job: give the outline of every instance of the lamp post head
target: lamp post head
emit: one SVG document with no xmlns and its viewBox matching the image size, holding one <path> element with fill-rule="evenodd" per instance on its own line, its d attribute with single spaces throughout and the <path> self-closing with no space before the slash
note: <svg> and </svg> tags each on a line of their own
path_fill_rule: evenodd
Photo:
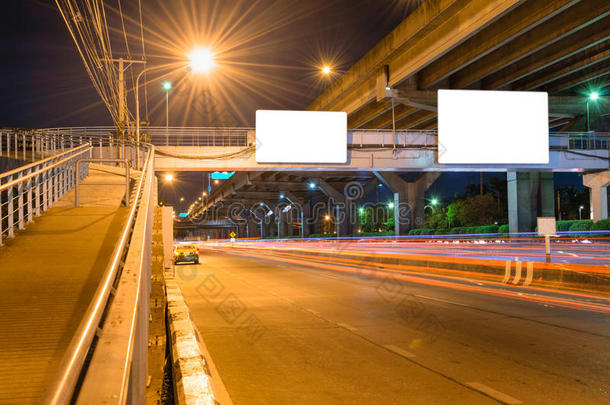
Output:
<svg viewBox="0 0 610 405">
<path fill-rule="evenodd" d="M 599 93 L 595 91 L 589 94 L 589 98 L 591 101 L 595 101 L 599 99 Z"/>
<path fill-rule="evenodd" d="M 165 91 L 168 91 L 172 89 L 172 83 L 168 81 L 166 81 L 162 83 L 162 86 Z"/>
<path fill-rule="evenodd" d="M 189 56 L 190 62 L 189 66 L 193 72 L 198 73 L 208 73 L 215 65 L 214 59 L 214 55 L 209 49 L 201 48 L 195 48 Z"/>
</svg>

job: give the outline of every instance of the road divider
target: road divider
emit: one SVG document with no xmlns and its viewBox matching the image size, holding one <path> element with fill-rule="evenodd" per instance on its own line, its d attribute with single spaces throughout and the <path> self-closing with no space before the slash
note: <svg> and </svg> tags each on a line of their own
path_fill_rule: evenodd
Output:
<svg viewBox="0 0 610 405">
<path fill-rule="evenodd" d="M 172 366 L 175 398 L 177 405 L 214 405 L 218 403 L 215 399 L 209 370 L 205 359 L 200 348 L 200 344 L 191 319 L 189 311 L 177 282 L 173 277 L 166 277 L 167 312 L 171 343 Z"/>
<path fill-rule="evenodd" d="M 606 295 L 610 293 L 610 266 L 567 263 L 524 262 L 517 260 L 504 260 L 409 254 L 357 252 L 349 250 L 278 248 L 261 245 L 261 248 L 231 244 L 211 248 L 229 252 L 259 256 L 263 251 L 263 256 L 271 259 L 275 257 L 287 259 L 302 260 L 320 265 L 325 268 L 331 269 L 336 266 L 348 267 L 362 274 L 378 271 L 413 272 L 471 279 L 522 287 L 540 287 L 594 293 Z"/>
</svg>

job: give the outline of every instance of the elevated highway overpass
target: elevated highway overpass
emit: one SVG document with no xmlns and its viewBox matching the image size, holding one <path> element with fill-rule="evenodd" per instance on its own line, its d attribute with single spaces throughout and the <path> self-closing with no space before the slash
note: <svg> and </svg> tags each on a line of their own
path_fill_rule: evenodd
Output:
<svg viewBox="0 0 610 405">
<path fill-rule="evenodd" d="M 347 183 L 358 183 L 363 189 L 362 176 L 387 186 L 394 195 L 394 204 L 409 213 L 399 220 L 399 210 L 395 210 L 396 235 L 404 234 L 410 227 L 422 226 L 424 219 L 425 191 L 443 171 L 471 171 L 506 172 L 509 180 L 509 221 L 512 232 L 533 230 L 536 216 L 554 216 L 553 172 L 584 172 L 584 184 L 591 189 L 591 211 L 595 220 L 608 217 L 608 209 L 604 199 L 606 187 L 610 182 L 608 171 L 610 137 L 608 133 L 588 132 L 554 132 L 549 134 L 549 163 L 534 165 L 450 165 L 438 163 L 438 154 L 443 152 L 443 146 L 438 144 L 435 130 L 351 130 L 348 134 L 348 161 L 344 164 L 261 164 L 255 161 L 255 130 L 247 128 L 203 128 L 151 127 L 144 132 L 147 139 L 155 145 L 155 171 L 197 170 L 201 171 L 220 170 L 239 171 L 239 175 L 222 185 L 196 210 L 202 214 L 220 203 L 231 204 L 238 200 L 246 202 L 253 198 L 245 192 L 257 192 L 256 202 L 277 201 L 277 195 L 293 187 L 288 183 L 304 183 L 317 178 L 340 177 L 342 182 L 338 189 L 332 186 L 310 190 L 307 198 L 297 197 L 305 206 L 317 190 L 334 205 L 345 200 L 341 193 Z M 67 133 L 79 138 L 95 137 L 98 143 L 97 153 L 119 151 L 112 144 L 112 127 L 84 127 L 80 128 L 58 128 L 41 130 L 47 134 Z M 352 211 L 349 218 L 344 214 L 339 215 L 349 221 L 339 228 L 339 234 L 349 234 L 357 222 Z M 260 178 L 270 180 L 269 184 L 252 185 L 251 179 L 264 172 L 268 173 Z M 276 178 L 285 179 L 286 185 L 272 180 Z M 276 234 L 282 232 L 279 226 Z M 301 233 L 307 233 L 301 226 Z M 346 212 L 344 207 L 338 211 Z"/>
<path fill-rule="evenodd" d="M 551 127 L 576 127 L 582 130 L 586 94 L 593 90 L 602 90 L 608 86 L 610 77 L 610 5 L 605 0 L 508 0 L 483 0 L 467 1 L 433 0 L 424 2 L 396 28 L 339 78 L 307 108 L 314 110 L 347 111 L 350 128 L 393 128 L 419 130 L 436 128 L 436 106 L 434 94 L 437 89 L 461 89 L 547 91 L 549 95 L 549 119 Z M 599 114 L 598 106 L 593 113 Z"/>
</svg>

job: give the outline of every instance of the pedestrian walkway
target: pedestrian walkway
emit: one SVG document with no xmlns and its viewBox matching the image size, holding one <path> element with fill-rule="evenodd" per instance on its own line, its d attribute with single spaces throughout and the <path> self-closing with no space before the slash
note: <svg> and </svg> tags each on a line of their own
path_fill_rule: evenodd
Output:
<svg viewBox="0 0 610 405">
<path fill-rule="evenodd" d="M 83 316 L 109 260 L 128 214 L 128 208 L 121 205 L 125 191 L 125 179 L 118 168 L 91 165 L 89 174 L 80 191 L 80 208 L 74 208 L 75 190 L 71 190 L 46 213 L 39 217 L 13 239 L 6 240 L 0 251 L 0 404 L 20 404 L 39 403 L 79 323 Z M 85 185 L 92 182 L 117 182 L 111 186 Z"/>
</svg>

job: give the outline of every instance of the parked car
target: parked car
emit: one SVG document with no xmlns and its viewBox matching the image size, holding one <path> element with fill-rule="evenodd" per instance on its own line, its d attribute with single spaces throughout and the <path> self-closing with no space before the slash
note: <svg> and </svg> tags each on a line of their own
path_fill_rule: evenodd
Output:
<svg viewBox="0 0 610 405">
<path fill-rule="evenodd" d="M 188 262 L 192 263 L 199 264 L 199 253 L 198 248 L 193 245 L 177 245 L 174 251 L 174 264 L 178 264 L 180 262 Z"/>
</svg>

